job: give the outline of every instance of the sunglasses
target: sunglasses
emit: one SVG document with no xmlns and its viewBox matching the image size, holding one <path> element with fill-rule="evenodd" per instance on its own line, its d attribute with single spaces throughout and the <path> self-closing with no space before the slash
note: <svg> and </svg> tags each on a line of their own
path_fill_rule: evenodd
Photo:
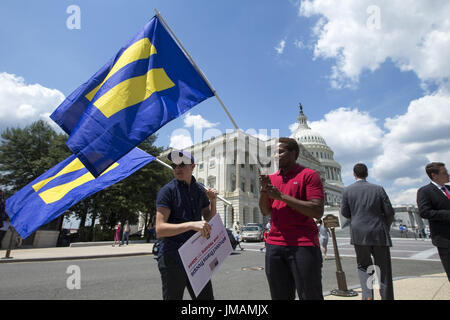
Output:
<svg viewBox="0 0 450 320">
<path fill-rule="evenodd" d="M 174 169 L 178 168 L 176 167 L 183 168 L 187 165 L 183 163 L 179 164 L 171 163 L 170 166 Z"/>
</svg>

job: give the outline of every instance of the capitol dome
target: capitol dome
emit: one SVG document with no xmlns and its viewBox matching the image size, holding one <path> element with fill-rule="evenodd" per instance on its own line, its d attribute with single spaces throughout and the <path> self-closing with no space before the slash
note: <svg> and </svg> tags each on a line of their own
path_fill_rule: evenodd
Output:
<svg viewBox="0 0 450 320">
<path fill-rule="evenodd" d="M 314 157 L 318 159 L 325 169 L 325 181 L 343 188 L 343 184 L 341 176 L 341 167 L 339 163 L 334 160 L 334 153 L 330 147 L 326 143 L 324 138 L 317 132 L 312 130 L 307 123 L 307 118 L 304 114 L 302 105 L 300 103 L 300 113 L 298 118 L 298 126 L 297 128 L 290 137 L 296 140 L 300 144 L 304 146 Z"/>
<path fill-rule="evenodd" d="M 301 128 L 299 125 L 299 128 L 290 136 L 293 138 L 304 145 L 309 145 L 307 144 L 315 145 L 319 144 L 325 146 L 327 146 L 325 141 L 321 135 L 313 130 L 306 126 L 307 127 Z"/>
</svg>

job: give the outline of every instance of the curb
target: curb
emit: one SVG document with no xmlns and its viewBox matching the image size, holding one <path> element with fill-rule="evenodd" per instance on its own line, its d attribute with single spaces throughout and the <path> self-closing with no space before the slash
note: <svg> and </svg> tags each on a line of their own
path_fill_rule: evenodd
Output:
<svg viewBox="0 0 450 320">
<path fill-rule="evenodd" d="M 0 264 L 4 263 L 35 262 L 55 261 L 76 260 L 83 260 L 94 259 L 107 258 L 122 257 L 133 256 L 154 255 L 150 252 L 138 252 L 137 253 L 133 253 L 111 254 L 100 255 L 82 256 L 59 257 L 36 258 L 22 259 L 14 259 L 14 257 L 9 259 L 1 258 L 0 260 Z"/>
<path fill-rule="evenodd" d="M 69 247 L 72 248 L 86 247 L 99 246 L 111 246 L 113 242 L 114 241 L 100 241 L 96 242 L 75 242 L 70 244 Z M 143 244 L 147 243 L 146 240 L 139 240 L 135 241 L 129 241 L 129 244 Z M 151 243 L 155 243 L 150 241 L 149 244 Z"/>
</svg>

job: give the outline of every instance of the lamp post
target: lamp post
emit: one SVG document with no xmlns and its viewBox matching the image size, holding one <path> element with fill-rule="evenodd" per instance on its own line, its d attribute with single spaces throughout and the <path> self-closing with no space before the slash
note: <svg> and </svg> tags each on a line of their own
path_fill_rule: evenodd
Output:
<svg viewBox="0 0 450 320">
<path fill-rule="evenodd" d="M 224 202 L 224 225 L 226 229 L 227 227 L 227 206 Z"/>
<path fill-rule="evenodd" d="M 345 273 L 342 268 L 342 265 L 340 259 L 335 233 L 335 228 L 340 226 L 338 217 L 333 215 L 329 214 L 323 219 L 324 227 L 330 229 L 332 237 L 333 243 L 334 252 L 336 264 L 336 270 L 337 268 L 336 274 L 338 286 L 338 289 L 331 290 L 331 294 L 336 296 L 351 297 L 356 296 L 359 294 L 352 290 L 348 290 L 346 280 Z"/>
</svg>

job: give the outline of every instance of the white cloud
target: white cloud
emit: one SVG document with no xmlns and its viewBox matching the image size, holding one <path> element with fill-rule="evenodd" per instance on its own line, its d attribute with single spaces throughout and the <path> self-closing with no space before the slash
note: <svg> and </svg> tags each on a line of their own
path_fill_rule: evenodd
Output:
<svg viewBox="0 0 450 320">
<path fill-rule="evenodd" d="M 401 116 L 398 116 L 392 119 L 388 118 L 385 125 L 390 131 L 389 137 L 403 143 L 426 141 L 430 142 L 442 139 L 448 140 L 450 137 L 450 95 L 443 90 L 441 90 L 433 94 L 425 96 L 410 103 L 407 113 Z M 414 130 L 410 129 L 414 126 Z"/>
<path fill-rule="evenodd" d="M 414 185 L 422 185 L 426 183 L 426 179 L 423 178 L 425 177 L 415 178 L 406 177 L 402 177 L 394 180 L 393 185 L 399 187 Z"/>
<path fill-rule="evenodd" d="M 212 123 L 205 119 L 200 115 L 192 115 L 189 113 L 187 113 L 184 119 L 184 126 L 187 128 L 201 129 L 206 128 L 211 128 L 216 126 L 220 123 Z"/>
<path fill-rule="evenodd" d="M 219 130 L 215 128 L 220 123 L 213 123 L 205 119 L 200 115 L 194 115 L 188 112 L 184 117 L 184 128 L 180 128 L 173 131 L 171 135 L 170 140 L 169 147 L 180 149 L 186 148 L 191 146 L 195 143 L 199 143 L 214 136 L 217 136 L 221 134 Z M 187 129 L 193 128 L 193 134 Z"/>
<path fill-rule="evenodd" d="M 417 179 L 421 177 L 425 177 L 424 167 L 428 162 L 435 161 L 450 163 L 450 94 L 441 90 L 434 94 L 426 96 L 411 102 L 406 113 L 397 117 L 385 119 L 385 127 L 390 131 L 384 136 L 383 143 L 383 153 L 374 160 L 374 176 L 379 180 L 383 179 L 394 180 L 404 177 L 408 177 L 412 179 Z"/>
<path fill-rule="evenodd" d="M 326 114 L 322 120 L 309 123 L 311 129 L 320 133 L 343 162 L 351 161 L 354 162 L 356 158 L 360 161 L 366 161 L 381 153 L 381 144 L 383 137 L 383 132 L 377 125 L 377 120 L 371 116 L 366 112 L 362 112 L 357 109 L 343 108 L 333 110 Z"/>
<path fill-rule="evenodd" d="M 281 40 L 279 44 L 275 47 L 274 48 L 276 51 L 278 55 L 284 54 L 283 53 L 285 48 L 286 42 L 286 40 L 284 39 L 282 40 Z"/>
<path fill-rule="evenodd" d="M 342 166 L 342 176 L 344 183 L 348 184 L 353 182 L 353 165 L 358 162 L 368 163 L 376 156 L 382 152 L 381 145 L 383 137 L 383 132 L 377 125 L 377 120 L 365 112 L 362 112 L 357 109 L 344 108 L 340 108 L 327 113 L 322 121 L 311 122 L 310 127 L 314 130 L 321 133 L 328 145 L 332 148 L 335 153 L 335 158 Z"/>
<path fill-rule="evenodd" d="M 288 126 L 288 127 L 292 134 L 298 127 L 298 122 L 297 122 L 295 123 L 294 123 Z"/>
<path fill-rule="evenodd" d="M 15 113 L 17 118 L 20 119 L 29 118 L 35 116 L 35 115 L 37 111 L 32 105 L 28 104 L 21 104 L 18 108 Z"/>
<path fill-rule="evenodd" d="M 416 204 L 416 202 L 417 192 L 418 188 L 408 188 L 410 189 L 400 190 L 386 190 L 390 199 L 390 200 L 393 205 L 412 205 Z"/>
<path fill-rule="evenodd" d="M 15 75 L 2 72 L 0 75 L 0 130 L 9 127 L 24 126 L 41 119 L 48 121 L 49 123 L 53 123 L 48 116 L 65 98 L 61 92 L 55 89 L 51 89 L 44 87 L 39 84 L 27 84 L 23 78 Z"/>
<path fill-rule="evenodd" d="M 190 132 L 188 130 L 184 129 L 176 129 L 178 130 L 174 130 L 170 138 L 170 142 L 169 147 L 176 149 L 183 149 L 189 147 L 193 145 L 193 143 Z"/>
<path fill-rule="evenodd" d="M 307 17 L 320 16 L 313 30 L 317 41 L 314 48 L 314 58 L 336 59 L 336 64 L 332 67 L 331 83 L 334 87 L 353 86 L 357 83 L 362 72 L 366 70 L 373 71 L 389 58 L 403 71 L 414 71 L 423 82 L 431 81 L 441 83 L 447 81 L 450 75 L 450 61 L 447 54 L 450 50 L 450 18 L 450 2 L 446 0 L 427 1 L 423 0 L 383 0 L 377 1 L 375 6 L 373 0 L 348 0 L 337 3 L 331 0 L 306 0 L 301 2 L 298 15 Z"/>
<path fill-rule="evenodd" d="M 368 112 L 362 112 L 357 109 L 345 108 L 338 108 L 327 113 L 322 120 L 309 123 L 311 129 L 321 134 L 327 143 L 334 152 L 334 158 L 342 165 L 342 176 L 345 184 L 353 183 L 353 178 L 352 169 L 355 163 L 360 162 L 370 163 L 374 158 L 382 153 L 382 142 L 384 134 L 382 130 L 377 124 L 377 119 L 373 118 Z M 297 128 L 297 123 L 288 126 L 292 132 Z"/>
</svg>

